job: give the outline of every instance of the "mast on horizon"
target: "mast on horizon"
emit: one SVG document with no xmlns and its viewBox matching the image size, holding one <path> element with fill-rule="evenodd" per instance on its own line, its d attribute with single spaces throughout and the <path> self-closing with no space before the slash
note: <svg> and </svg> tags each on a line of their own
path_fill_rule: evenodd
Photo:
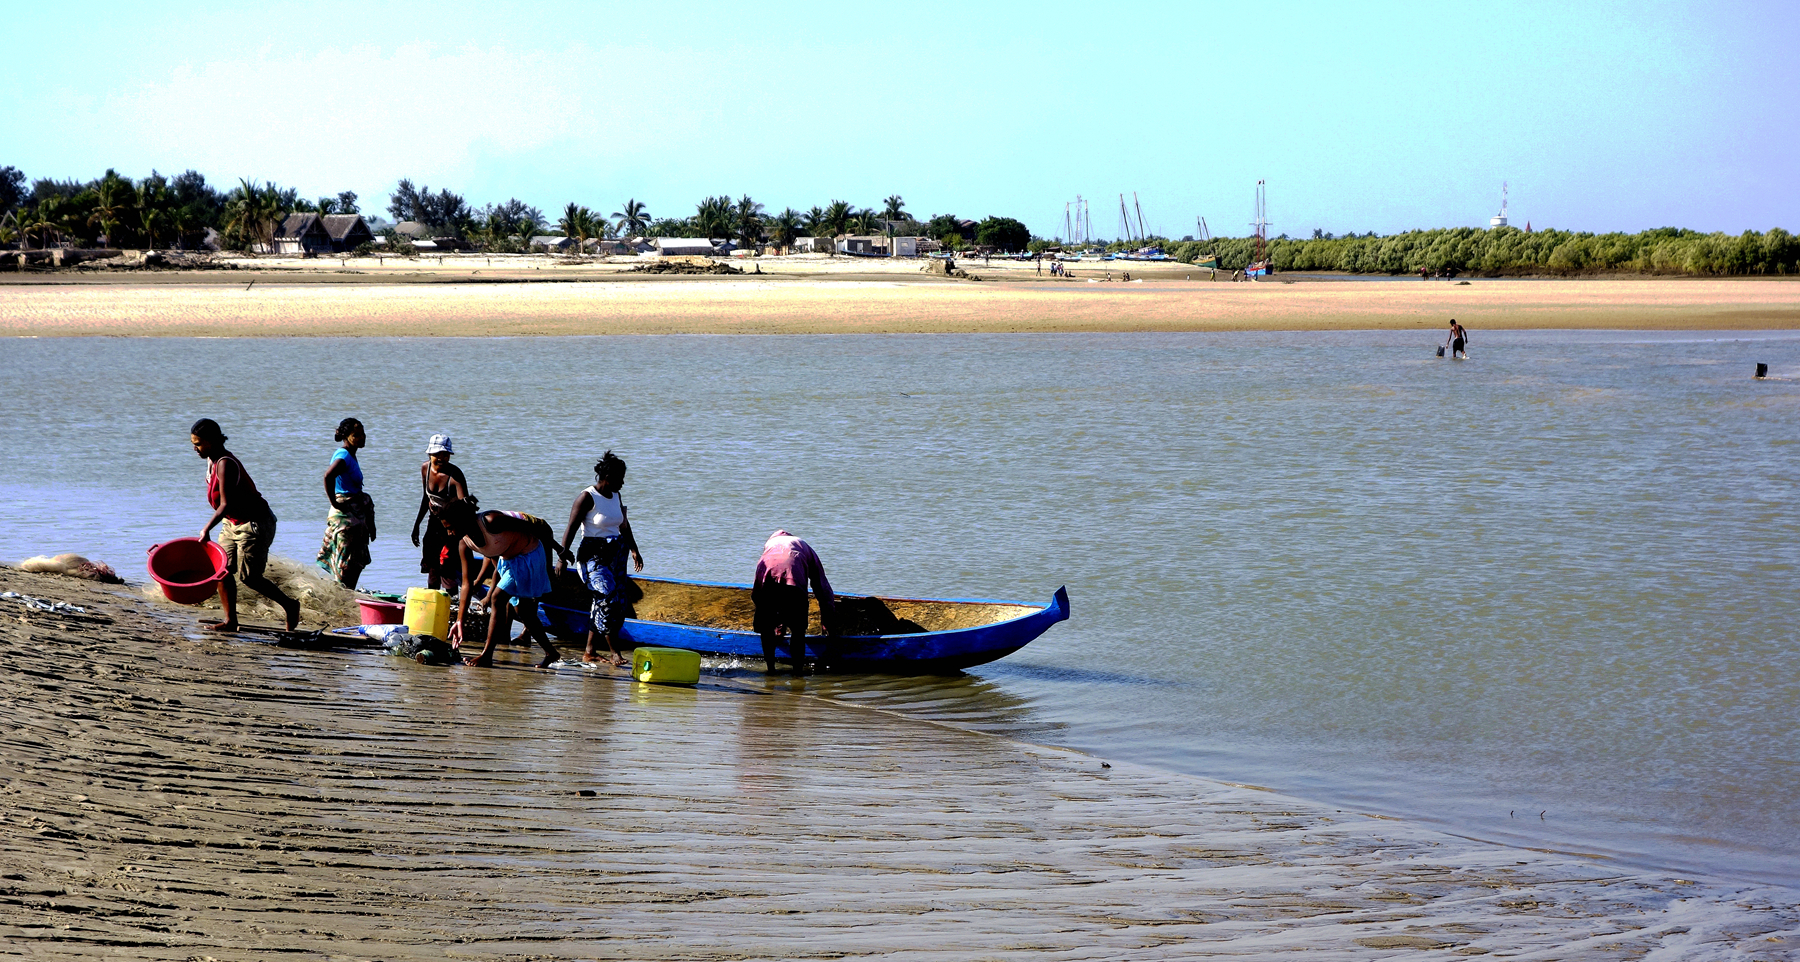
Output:
<svg viewBox="0 0 1800 962">
<path fill-rule="evenodd" d="M 1508 183 L 1503 180 L 1503 198 L 1499 213 L 1490 219 L 1490 228 L 1496 228 L 1508 226 Z"/>
</svg>

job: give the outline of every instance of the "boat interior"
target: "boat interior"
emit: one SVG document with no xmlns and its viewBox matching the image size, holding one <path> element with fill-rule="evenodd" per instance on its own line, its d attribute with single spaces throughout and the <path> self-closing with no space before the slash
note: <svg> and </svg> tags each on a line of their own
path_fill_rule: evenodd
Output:
<svg viewBox="0 0 1800 962">
<path fill-rule="evenodd" d="M 1037 606 L 1003 603 L 888 599 L 870 596 L 839 595 L 840 633 L 848 637 L 905 634 L 959 630 L 998 623 L 1042 610 Z M 749 586 L 705 585 L 638 577 L 627 579 L 628 618 L 696 626 L 722 630 L 753 631 L 754 604 Z M 588 605 L 587 591 L 573 571 L 564 573 L 547 603 L 584 610 Z M 809 634 L 824 634 L 816 599 L 809 599 Z"/>
</svg>

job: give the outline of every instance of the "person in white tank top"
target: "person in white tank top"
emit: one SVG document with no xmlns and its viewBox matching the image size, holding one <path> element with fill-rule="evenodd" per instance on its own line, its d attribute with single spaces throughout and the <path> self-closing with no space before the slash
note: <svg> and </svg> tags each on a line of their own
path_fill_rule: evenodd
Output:
<svg viewBox="0 0 1800 962">
<path fill-rule="evenodd" d="M 625 557 L 628 552 L 638 572 L 643 570 L 644 563 L 632 533 L 627 512 L 620 493 L 626 473 L 626 464 L 608 449 L 595 467 L 595 484 L 583 490 L 574 501 L 561 543 L 566 551 L 578 528 L 583 536 L 576 556 L 582 579 L 591 594 L 590 625 L 583 661 L 597 662 L 596 636 L 603 636 L 609 650 L 608 662 L 616 668 L 626 662 L 617 649 L 618 634 L 625 616 Z M 565 566 L 559 561 L 556 574 L 560 577 Z"/>
</svg>

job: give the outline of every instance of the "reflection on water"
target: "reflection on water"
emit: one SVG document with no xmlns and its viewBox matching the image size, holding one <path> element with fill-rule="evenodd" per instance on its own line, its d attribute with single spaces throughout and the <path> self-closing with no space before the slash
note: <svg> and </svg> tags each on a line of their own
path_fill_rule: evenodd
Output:
<svg viewBox="0 0 1800 962">
<path fill-rule="evenodd" d="M 1800 341 L 1787 335 L 1477 332 L 1470 362 L 1434 359 L 1435 330 L 1410 333 L 428 340 L 12 340 L 0 354 L 1 437 L 13 469 L 0 487 L 0 558 L 79 550 L 133 575 L 148 544 L 195 532 L 205 517 L 201 463 L 185 445 L 190 421 L 217 417 L 281 519 L 278 553 L 310 560 L 327 510 L 320 483 L 340 417 L 367 423 L 371 447 L 360 455 L 382 522 L 366 584 L 393 589 L 420 583 L 407 529 L 418 504 L 417 469 L 429 434 L 449 433 L 482 504 L 561 520 L 606 447 L 631 464 L 624 495 L 651 574 L 742 582 L 769 530 L 785 526 L 815 544 L 840 589 L 912 596 L 1013 598 L 1040 604 L 1067 583 L 1074 617 L 1014 657 L 949 678 L 814 678 L 770 686 L 1440 822 L 1470 835 L 1605 852 L 1741 877 L 1800 880 L 1800 799 L 1790 789 L 1800 758 L 1800 647 L 1794 643 L 1800 381 L 1750 381 L 1757 361 L 1779 377 L 1800 376 Z M 480 672 L 412 672 L 398 693 L 364 704 L 406 737 L 455 738 L 435 717 L 523 732 L 572 724 L 593 733 L 572 751 L 605 752 L 613 721 L 650 698 L 671 718 L 690 694 L 652 689 L 595 702 L 573 678 L 496 686 Z M 280 664 L 313 664 L 314 683 L 352 684 L 371 654 L 282 654 Z M 779 780 L 784 746 L 744 736 L 743 782 Z M 534 749 L 522 734 L 519 756 L 470 762 L 525 770 Z M 754 666 L 708 663 L 712 674 L 754 678 Z"/>
</svg>

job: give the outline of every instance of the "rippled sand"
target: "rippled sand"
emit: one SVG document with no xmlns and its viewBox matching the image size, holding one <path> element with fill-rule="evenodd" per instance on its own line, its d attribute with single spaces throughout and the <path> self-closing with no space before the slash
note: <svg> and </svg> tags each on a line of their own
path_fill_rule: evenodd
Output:
<svg viewBox="0 0 1800 962">
<path fill-rule="evenodd" d="M 199 636 L 192 612 L 151 605 L 133 591 L 0 568 L 0 588 L 87 606 L 85 614 L 46 614 L 0 599 L 0 815 L 0 955 L 44 959 L 498 959 L 655 958 L 1174 959 L 1302 953 L 1305 958 L 1454 957 L 1755 959 L 1800 958 L 1800 913 L 1792 890 L 1694 882 L 1638 873 L 1582 858 L 1491 846 L 1259 791 L 1118 764 L 807 697 L 804 683 L 729 671 L 693 689 L 640 686 L 597 671 L 510 668 L 435 669 L 365 651 L 293 652 L 253 641 Z"/>
<path fill-rule="evenodd" d="M 323 274 L 221 279 L 221 275 L 134 283 L 128 275 L 0 284 L 0 335 L 258 336 L 263 335 L 456 335 L 704 333 L 924 333 L 928 332 L 1440 329 L 1454 316 L 1474 330 L 1512 328 L 1752 329 L 1800 327 L 1800 282 L 1779 280 L 1636 280 L 1420 282 L 1310 281 L 1255 283 L 1205 283 L 1165 270 L 1146 283 L 1051 283 L 1023 276 L 992 283 L 934 281 L 909 273 L 714 278 L 577 275 L 550 283 L 523 276 L 482 279 L 465 268 L 404 282 L 395 275 L 337 278 Z"/>
</svg>

